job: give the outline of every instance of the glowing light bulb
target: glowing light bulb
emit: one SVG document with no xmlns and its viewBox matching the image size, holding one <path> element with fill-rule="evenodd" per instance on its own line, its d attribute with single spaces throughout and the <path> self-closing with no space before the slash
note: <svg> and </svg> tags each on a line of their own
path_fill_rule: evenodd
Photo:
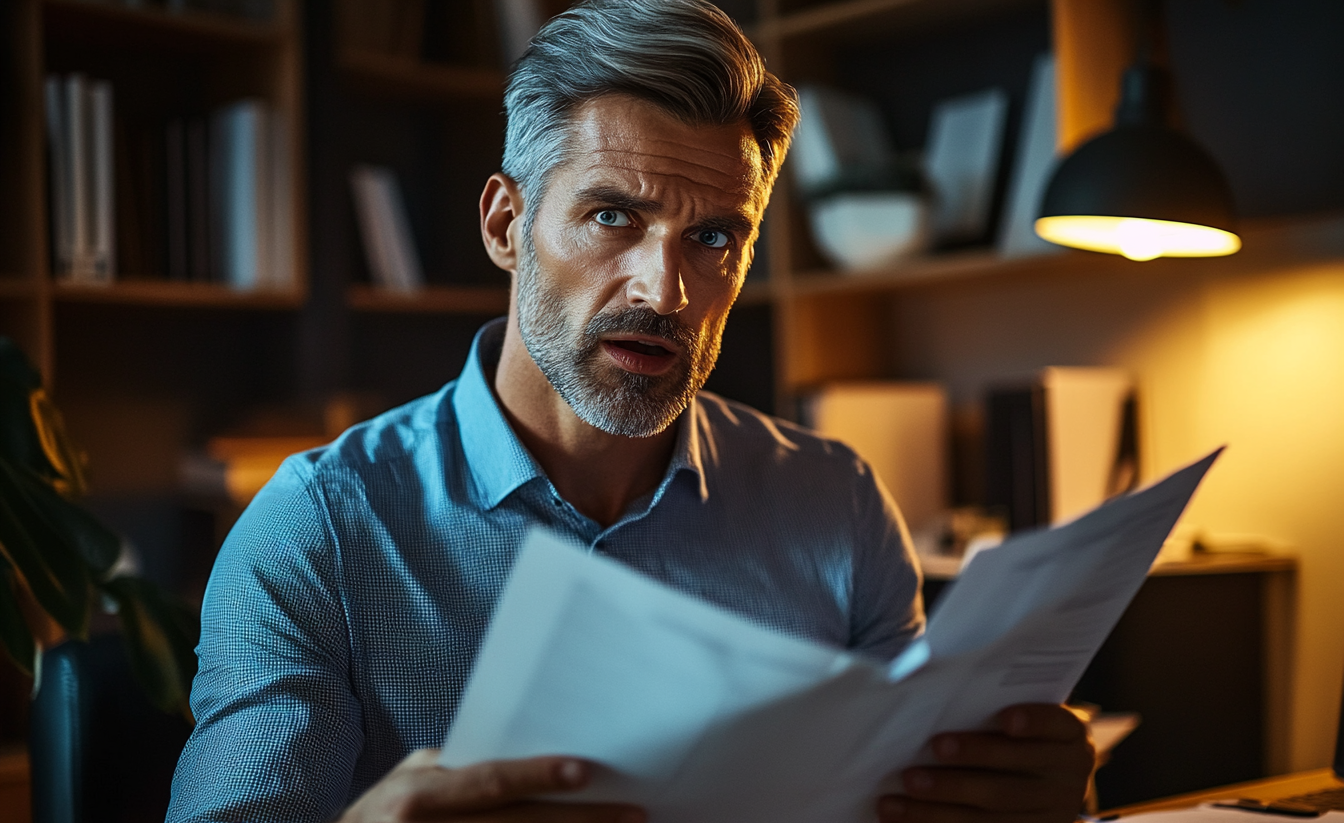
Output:
<svg viewBox="0 0 1344 823">
<path fill-rule="evenodd" d="M 1151 221 L 1127 218 L 1120 221 L 1114 231 L 1116 244 L 1122 256 L 1135 261 L 1145 261 L 1154 259 L 1162 255 L 1165 250 L 1161 229 Z"/>
<path fill-rule="evenodd" d="M 1224 230 L 1187 223 L 1141 218 L 1094 215 L 1063 215 L 1038 218 L 1035 224 L 1037 234 L 1050 242 L 1105 253 L 1120 254 L 1132 260 L 1145 261 L 1160 257 L 1199 257 L 1228 255 L 1240 250 L 1241 243 L 1237 235 Z"/>
</svg>

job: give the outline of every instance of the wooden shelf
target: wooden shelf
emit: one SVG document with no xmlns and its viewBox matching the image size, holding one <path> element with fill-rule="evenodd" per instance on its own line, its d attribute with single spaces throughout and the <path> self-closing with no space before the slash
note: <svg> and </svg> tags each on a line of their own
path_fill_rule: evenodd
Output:
<svg viewBox="0 0 1344 823">
<path fill-rule="evenodd" d="M 763 23 L 753 30 L 753 38 L 760 40 L 775 38 L 783 40 L 822 36 L 826 38 L 891 32 L 895 30 L 915 30 L 983 16 L 994 11 L 1042 4 L 1041 0 L 964 0 L 957 2 L 942 0 L 839 0 L 788 13 Z"/>
<path fill-rule="evenodd" d="M 0 298 L 31 298 L 36 296 L 38 292 L 38 285 L 33 279 L 14 276 L 0 276 Z"/>
<path fill-rule="evenodd" d="M 1164 258 L 1138 263 L 1116 255 L 1070 250 L 1007 260 L 991 249 L 977 250 L 914 258 L 890 268 L 860 272 L 813 270 L 795 273 L 791 292 L 799 296 L 900 291 L 904 289 L 975 279 L 1012 277 L 1033 274 L 1073 274 L 1084 272 L 1133 270 L 1136 266 L 1177 273 L 1210 267 L 1225 271 L 1253 269 L 1269 264 L 1299 263 L 1344 258 L 1344 214 L 1332 212 L 1281 218 L 1243 220 L 1237 230 L 1244 243 L 1242 251 L 1231 256 L 1214 258 Z"/>
<path fill-rule="evenodd" d="M 289 26 L 280 20 L 263 22 L 204 12 L 172 13 L 153 7 L 135 8 L 86 0 L 45 0 L 43 4 L 44 27 L 48 36 L 70 45 L 105 45 L 125 49 L 136 48 L 170 52 L 198 54 L 234 50 L 240 47 L 268 47 L 280 44 L 288 34 Z"/>
<path fill-rule="evenodd" d="M 508 311 L 509 293 L 506 287 L 479 286 L 427 286 L 420 290 L 408 293 L 396 292 L 367 285 L 350 286 L 347 294 L 350 307 L 358 311 L 393 313 L 468 314 L 502 314 Z"/>
<path fill-rule="evenodd" d="M 212 308 L 271 309 L 279 310 L 300 308 L 304 301 L 304 295 L 297 291 L 243 291 L 217 284 L 162 281 L 132 281 L 115 282 L 106 286 L 97 286 L 56 283 L 53 292 L 55 300 L 62 303 L 97 303 L 146 306 Z"/>
<path fill-rule="evenodd" d="M 1292 555 L 1257 552 L 1211 552 L 1193 555 L 1188 560 L 1157 562 L 1149 572 L 1150 576 L 1176 576 L 1276 572 L 1292 571 L 1298 568 L 1298 559 Z M 960 572 L 961 557 L 920 555 L 919 559 L 926 578 L 934 580 L 954 580 Z"/>
<path fill-rule="evenodd" d="M 368 92 L 406 98 L 443 101 L 465 98 L 502 98 L 505 76 L 501 70 L 479 67 L 464 67 L 430 63 L 408 58 L 368 51 L 347 49 L 338 54 L 337 66 L 352 83 Z"/>
</svg>

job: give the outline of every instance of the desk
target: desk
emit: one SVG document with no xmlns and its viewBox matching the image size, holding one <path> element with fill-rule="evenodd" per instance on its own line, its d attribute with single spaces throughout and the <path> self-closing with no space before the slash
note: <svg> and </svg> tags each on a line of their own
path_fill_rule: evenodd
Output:
<svg viewBox="0 0 1344 823">
<path fill-rule="evenodd" d="M 1114 807 L 1182 794 L 1205 787 L 1239 783 L 1287 770 L 1286 736 L 1289 700 L 1286 679 L 1297 560 L 1283 555 L 1213 553 L 1155 567 L 1079 682 L 1072 699 L 1100 705 L 1105 711 L 1135 711 L 1143 722 L 1115 751 L 1096 777 L 1100 806 Z M 929 564 L 924 596 L 931 607 L 949 581 L 950 570 Z"/>
<path fill-rule="evenodd" d="M 1176 810 L 1191 807 L 1211 801 L 1230 798 L 1250 798 L 1260 800 L 1267 800 L 1317 791 L 1338 786 L 1339 782 L 1330 768 L 1314 770 L 1213 788 L 1162 799 L 1113 808 L 1101 812 L 1101 816 L 1119 815 L 1124 816 L 1142 813 Z M 1294 819 L 1283 817 L 1267 817 L 1266 821 L 1288 821 Z"/>
</svg>

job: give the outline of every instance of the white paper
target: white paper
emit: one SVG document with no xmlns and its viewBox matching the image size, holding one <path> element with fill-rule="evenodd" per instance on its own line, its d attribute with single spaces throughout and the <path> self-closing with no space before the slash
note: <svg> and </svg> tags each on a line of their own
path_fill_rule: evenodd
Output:
<svg viewBox="0 0 1344 823">
<path fill-rule="evenodd" d="M 1254 811 L 1222 808 L 1205 804 L 1194 808 L 1170 811 L 1144 813 L 1124 816 L 1122 820 L 1136 823 L 1272 823 L 1300 819 L 1262 813 Z M 1319 823 L 1344 823 L 1344 812 L 1330 811 L 1315 819 Z"/>
<path fill-rule="evenodd" d="M 814 642 L 786 637 L 643 577 L 612 561 L 586 554 L 541 531 L 529 535 L 505 589 L 439 761 L 448 768 L 493 759 L 565 753 L 598 763 L 598 774 L 590 788 L 564 799 L 625 801 L 644 805 L 654 823 L 871 820 L 877 796 L 898 786 L 894 774 L 919 760 L 928 737 L 939 731 L 986 728 L 1000 709 L 1021 702 L 1062 702 L 1130 600 L 1201 478 L 1217 456 L 1216 452 L 1147 489 L 1112 502 L 1067 525 L 1018 537 L 978 555 L 943 598 L 924 635 L 887 667 Z"/>
</svg>

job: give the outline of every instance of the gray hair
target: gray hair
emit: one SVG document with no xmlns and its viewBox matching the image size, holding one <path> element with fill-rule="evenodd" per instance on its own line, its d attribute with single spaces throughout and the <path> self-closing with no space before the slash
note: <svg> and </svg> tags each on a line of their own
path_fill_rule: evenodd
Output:
<svg viewBox="0 0 1344 823">
<path fill-rule="evenodd" d="M 515 66 L 505 94 L 507 125 L 502 170 L 519 184 L 525 199 L 545 191 L 552 171 L 566 160 L 571 116 L 581 104 L 606 94 L 620 93 L 647 100 L 688 124 L 728 125 L 745 121 L 751 127 L 762 156 L 761 178 L 768 192 L 777 175 L 799 116 L 796 92 L 765 69 L 760 55 L 732 20 L 707 0 L 586 0 L 547 22 Z M 535 209 L 527 205 L 528 218 L 535 216 Z"/>
</svg>

